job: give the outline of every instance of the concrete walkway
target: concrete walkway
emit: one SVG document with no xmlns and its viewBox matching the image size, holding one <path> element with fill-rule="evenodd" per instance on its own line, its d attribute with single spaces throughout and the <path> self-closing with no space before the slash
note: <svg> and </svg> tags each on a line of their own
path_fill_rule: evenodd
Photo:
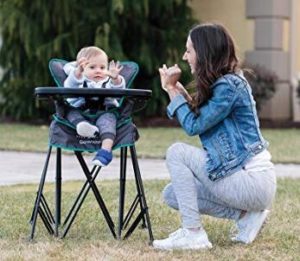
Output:
<svg viewBox="0 0 300 261">
<path fill-rule="evenodd" d="M 39 181 L 46 157 L 46 153 L 32 153 L 24 152 L 0 151 L 0 185 L 6 185 L 32 183 L 38 183 Z M 139 159 L 139 164 L 143 180 L 144 179 L 169 179 L 169 174 L 166 168 L 165 160 L 155 159 Z M 70 180 L 83 180 L 85 177 L 75 156 L 71 155 L 62 155 L 62 161 L 63 181 Z M 282 177 L 300 178 L 300 165 L 290 164 L 275 164 L 277 176 Z M 99 175 L 99 179 L 118 179 L 119 175 L 119 158 L 115 158 L 110 165 L 102 169 Z M 55 173 L 55 155 L 52 154 L 48 170 L 47 181 L 52 182 L 54 181 Z M 127 178 L 132 179 L 133 177 L 133 171 L 131 161 L 129 158 L 127 170 Z M 92 154 L 85 157 L 88 164 L 92 161 Z"/>
</svg>

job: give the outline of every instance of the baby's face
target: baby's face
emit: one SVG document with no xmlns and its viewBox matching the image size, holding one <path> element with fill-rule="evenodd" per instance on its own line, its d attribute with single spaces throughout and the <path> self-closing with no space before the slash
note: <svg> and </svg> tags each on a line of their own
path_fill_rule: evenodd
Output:
<svg viewBox="0 0 300 261">
<path fill-rule="evenodd" d="M 84 66 L 83 74 L 89 79 L 96 82 L 100 81 L 106 78 L 107 77 L 106 72 L 108 67 L 108 63 L 107 58 L 105 55 L 97 55 L 97 56 L 90 58 L 89 58 L 87 63 L 85 67 Z"/>
</svg>

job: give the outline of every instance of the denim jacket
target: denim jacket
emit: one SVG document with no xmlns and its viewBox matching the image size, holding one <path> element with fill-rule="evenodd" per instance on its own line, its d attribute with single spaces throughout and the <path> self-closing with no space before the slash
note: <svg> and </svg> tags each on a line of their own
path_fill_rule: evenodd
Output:
<svg viewBox="0 0 300 261">
<path fill-rule="evenodd" d="M 188 135 L 199 135 L 203 147 L 207 154 L 206 170 L 209 178 L 213 181 L 217 180 L 233 173 L 242 168 L 248 160 L 266 148 L 269 144 L 261 135 L 255 104 L 249 84 L 243 76 L 239 76 L 235 74 L 228 74 L 218 79 L 211 87 L 212 96 L 208 101 L 199 108 L 199 114 L 194 113 L 190 108 L 185 98 L 181 95 L 177 95 L 171 101 L 167 108 L 168 116 L 171 118 L 175 116 Z"/>
</svg>

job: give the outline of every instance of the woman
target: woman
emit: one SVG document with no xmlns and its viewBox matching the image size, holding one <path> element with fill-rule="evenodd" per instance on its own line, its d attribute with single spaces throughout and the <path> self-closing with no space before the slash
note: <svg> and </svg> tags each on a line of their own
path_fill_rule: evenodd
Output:
<svg viewBox="0 0 300 261">
<path fill-rule="evenodd" d="M 200 219 L 201 214 L 235 220 L 237 227 L 237 234 L 232 237 L 233 241 L 248 244 L 255 239 L 267 216 L 276 191 L 276 178 L 270 154 L 267 149 L 268 144 L 261 135 L 255 105 L 248 82 L 243 76 L 235 50 L 233 39 L 224 27 L 218 24 L 203 24 L 192 28 L 187 39 L 185 52 L 183 58 L 189 65 L 195 80 L 195 93 L 190 96 L 179 81 L 181 70 L 177 65 L 167 68 L 166 64 L 159 69 L 162 87 L 168 94 L 170 98 L 170 103 L 167 108 L 169 118 L 175 117 L 188 135 L 199 135 L 203 148 L 195 147 L 181 143 L 173 144 L 167 151 L 166 162 L 171 178 L 171 183 L 166 186 L 163 193 L 165 201 L 170 207 L 179 210 L 183 227 L 172 233 L 165 239 L 153 241 L 153 247 L 160 249 L 203 249 L 212 247 Z"/>
</svg>

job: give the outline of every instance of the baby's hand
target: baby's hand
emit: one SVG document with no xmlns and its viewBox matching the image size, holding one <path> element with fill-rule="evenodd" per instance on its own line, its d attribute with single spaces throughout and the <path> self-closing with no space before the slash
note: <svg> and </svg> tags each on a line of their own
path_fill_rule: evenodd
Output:
<svg viewBox="0 0 300 261">
<path fill-rule="evenodd" d="M 107 71 L 107 75 L 113 79 L 114 80 L 116 80 L 118 77 L 120 73 L 120 72 L 123 68 L 123 66 L 119 64 L 121 63 L 119 61 L 115 62 L 114 61 L 113 59 L 109 64 L 109 70 Z"/>
<path fill-rule="evenodd" d="M 77 62 L 77 67 L 80 72 L 83 72 L 84 68 L 88 63 L 88 59 L 86 57 L 82 57 L 78 59 Z"/>
<path fill-rule="evenodd" d="M 80 58 L 76 61 L 76 65 L 75 76 L 77 79 L 81 79 L 82 77 L 82 73 L 83 75 L 84 68 L 88 63 L 88 62 L 87 58 L 83 57 L 81 58 Z"/>
</svg>

